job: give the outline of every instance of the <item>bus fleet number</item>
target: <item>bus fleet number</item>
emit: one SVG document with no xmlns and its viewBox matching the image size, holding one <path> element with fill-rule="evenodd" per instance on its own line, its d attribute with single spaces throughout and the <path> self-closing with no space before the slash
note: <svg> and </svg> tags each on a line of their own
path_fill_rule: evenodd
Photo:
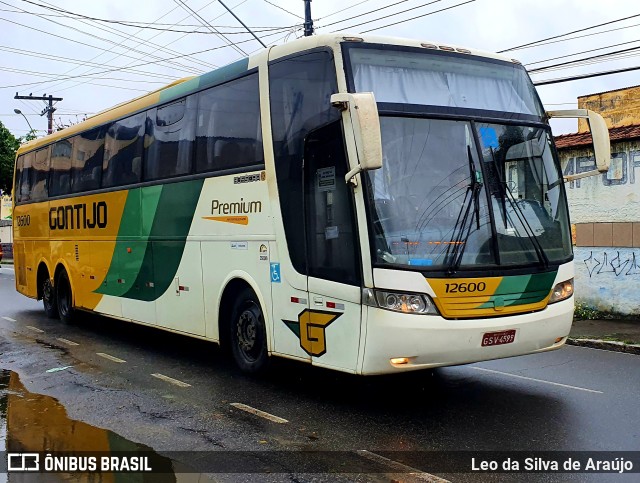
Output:
<svg viewBox="0 0 640 483">
<path fill-rule="evenodd" d="M 29 226 L 30 224 L 30 215 L 18 215 L 16 219 L 17 226 L 21 227 L 24 226 Z"/>
<path fill-rule="evenodd" d="M 474 281 L 469 283 L 450 283 L 445 284 L 446 288 L 446 293 L 457 293 L 478 292 L 482 292 L 486 290 L 486 286 L 485 282 L 481 282 L 475 283 Z"/>
</svg>

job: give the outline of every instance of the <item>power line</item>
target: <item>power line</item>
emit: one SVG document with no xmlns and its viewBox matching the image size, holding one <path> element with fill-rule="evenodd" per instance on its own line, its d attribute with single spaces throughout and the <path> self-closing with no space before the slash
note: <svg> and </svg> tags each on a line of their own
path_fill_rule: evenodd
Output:
<svg viewBox="0 0 640 483">
<path fill-rule="evenodd" d="M 201 16 L 184 2 L 183 0 L 174 0 L 175 3 L 179 4 L 182 8 L 191 13 L 192 16 L 202 22 L 203 25 L 211 30 L 216 33 L 219 38 L 223 39 L 233 48 L 242 55 L 247 56 L 247 53 L 239 47 L 234 42 L 229 39 L 223 34 L 221 34 Z"/>
<path fill-rule="evenodd" d="M 37 58 L 41 58 L 46 60 L 63 62 L 69 64 L 75 64 L 79 65 L 104 68 L 105 66 L 110 67 L 116 67 L 108 64 L 101 64 L 83 60 L 49 54 L 44 54 L 40 52 L 14 48 L 0 45 L 0 51 L 4 51 L 18 55 L 22 55 Z M 166 75 L 141 70 L 129 69 L 124 69 L 131 74 L 142 75 L 149 77 L 153 77 L 165 80 L 165 82 L 169 82 L 169 77 Z"/>
<path fill-rule="evenodd" d="M 124 41 L 116 42 L 93 34 L 66 24 L 54 21 L 50 19 L 43 17 L 41 13 L 29 12 L 33 15 L 47 21 L 98 39 L 113 45 L 114 46 L 106 51 L 91 59 L 93 60 L 116 47 L 122 48 Z M 70 18 L 70 20 L 75 20 L 94 29 L 96 28 L 100 30 L 117 36 L 126 40 L 133 38 L 137 38 L 137 33 L 131 34 L 115 28 L 114 27 L 97 25 L 93 21 L 89 22 L 85 20 L 77 18 Z M 202 71 L 180 63 L 172 63 L 175 65 L 191 71 L 198 73 Z M 131 51 L 145 55 L 150 55 L 146 52 L 129 47 L 124 52 Z M 47 5 L 40 5 L 43 9 L 52 8 L 56 8 L 46 2 L 42 2 Z M 169 54 L 177 54 L 177 52 L 166 49 Z M 141 46 L 143 42 L 139 42 L 137 46 Z M 145 40 L 144 43 L 151 43 Z M 161 58 L 156 55 L 155 58 Z M 143 30 L 139 29 L 138 33 Z M 6 3 L 1 1 L 0 3 Z"/>
<path fill-rule="evenodd" d="M 35 6 L 54 11 L 59 12 L 59 15 L 45 14 L 38 14 L 42 16 L 61 18 L 66 18 L 73 17 L 100 22 L 117 24 L 130 27 L 180 33 L 212 34 L 210 32 L 177 30 L 160 28 L 159 26 L 168 26 L 173 27 L 179 25 L 177 24 L 150 22 L 145 22 L 125 20 L 117 20 L 101 18 L 89 16 L 63 9 L 58 8 L 45 4 L 41 4 L 27 0 L 22 0 Z M 266 26 L 251 27 L 255 31 L 273 31 L 286 29 L 290 27 Z M 10 10 L 0 9 L 0 11 L 15 13 L 36 14 L 23 10 Z M 202 27 L 201 24 L 178 24 L 183 27 Z M 241 27 L 233 26 L 218 26 L 215 28 L 234 28 L 238 29 Z M 240 34 L 245 32 L 222 32 L 228 35 Z M 277 7 L 283 9 L 277 5 L 271 4 Z"/>
<path fill-rule="evenodd" d="M 376 12 L 382 10 L 392 7 L 401 3 L 405 3 L 410 0 L 400 0 L 400 1 L 390 4 L 386 6 L 382 7 L 357 15 L 326 24 L 319 28 L 324 28 L 353 19 L 362 17 Z M 412 9 L 409 9 L 402 12 L 398 12 L 399 14 Z M 419 8 L 421 7 L 416 7 Z"/>
<path fill-rule="evenodd" d="M 267 47 L 259 37 L 248 27 L 246 25 L 233 11 L 224 4 L 222 0 L 217 0 L 243 27 L 245 27 L 248 32 L 265 48 Z"/>
<path fill-rule="evenodd" d="M 546 41 L 560 38 L 569 35 L 593 29 L 599 27 L 615 23 L 637 17 L 640 17 L 640 14 L 636 14 L 631 16 L 630 16 L 611 21 L 576 30 L 562 34 L 557 35 L 539 40 L 516 46 L 511 48 L 498 51 L 498 53 L 502 53 L 520 49 L 538 44 Z"/>
<path fill-rule="evenodd" d="M 320 20 L 328 18 L 336 15 L 350 9 L 355 8 L 355 7 L 368 2 L 372 0 L 363 0 L 359 2 L 339 10 L 319 18 L 316 20 Z"/>
<path fill-rule="evenodd" d="M 638 70 L 640 69 L 640 67 L 629 67 L 631 68 L 618 69 L 587 74 L 553 79 L 539 81 L 532 83 L 537 86 L 553 84 L 578 80 L 595 77 L 627 72 Z"/>
<path fill-rule="evenodd" d="M 418 6 L 390 14 L 374 19 L 366 21 L 346 27 L 339 29 L 342 30 L 349 30 L 355 27 L 361 26 L 370 23 L 374 22 L 398 15 L 404 13 L 417 10 L 438 2 L 443 0 L 434 0 Z M 362 14 L 365 15 L 367 14 Z"/>
<path fill-rule="evenodd" d="M 223 45 L 186 54 L 163 60 L 146 62 L 133 66 L 134 68 L 162 62 L 178 58 L 182 58 L 216 50 L 225 49 L 228 45 Z M 105 73 L 115 72 L 128 69 L 131 67 L 121 67 L 119 68 L 108 69 L 101 72 L 88 74 L 82 74 L 66 77 L 59 80 L 64 80 L 85 77 L 89 75 L 95 75 Z M 20 87 L 41 84 L 40 82 L 36 82 L 32 83 L 27 83 L 14 85 L 0 86 L 0 89 Z M 239 43 L 253 42 L 252 39 L 236 42 Z"/>
<path fill-rule="evenodd" d="M 125 40 L 119 42 L 117 46 L 124 50 L 111 56 L 107 62 L 112 62 L 119 58 L 124 56 L 132 59 L 126 66 L 130 65 L 141 58 L 140 56 L 132 57 L 125 54 L 129 52 L 140 53 L 140 55 L 158 59 L 163 58 L 154 54 L 159 50 L 169 53 L 176 54 L 179 53 L 160 45 L 151 42 L 151 40 L 161 34 L 157 34 L 148 39 L 139 39 L 136 35 L 142 32 L 142 28 L 133 34 L 126 34 L 126 36 L 122 36 Z M 149 53 L 136 49 L 143 44 L 149 44 L 152 46 L 157 46 L 157 48 Z M 68 87 L 62 89 L 58 88 L 58 92 L 74 88 L 85 83 L 89 83 L 89 81 L 74 82 Z M 114 50 L 114 46 L 91 58 L 90 61 L 96 60 L 105 54 Z M 211 64 L 194 59 L 189 60 L 201 65 L 209 69 Z M 179 7 L 174 8 L 163 14 L 155 20 L 160 20 L 168 15 Z M 125 47 L 123 44 L 130 39 L 135 38 L 137 42 L 129 45 Z M 198 73 L 203 71 L 199 68 L 186 69 Z M 92 26 L 95 22 L 87 23 L 87 21 L 75 19 L 80 22 Z M 67 83 L 69 81 L 61 81 L 54 85 L 57 86 Z M 115 29 L 108 27 L 109 29 L 114 30 L 120 35 L 120 30 Z M 88 73 L 96 69 L 88 69 L 83 72 Z M 65 72 L 66 75 L 78 67 Z M 180 62 L 176 65 L 183 65 Z M 97 28 L 103 29 L 101 26 Z"/>
<path fill-rule="evenodd" d="M 18 22 L 13 21 L 4 18 L 0 18 L 0 21 L 4 21 L 10 23 L 32 30 L 51 36 L 72 42 L 75 44 L 79 44 L 99 50 L 103 51 L 105 49 L 91 44 L 82 42 L 50 32 L 25 25 Z M 65 26 L 67 27 L 103 41 L 113 44 L 117 46 L 118 45 L 116 42 L 106 39 L 100 37 L 80 30 L 69 26 Z M 192 70 L 192 69 L 180 64 L 180 67 L 187 69 Z M 133 58 L 133 57 L 123 54 L 123 56 Z M 141 53 L 146 54 L 146 53 L 139 51 Z"/>
<path fill-rule="evenodd" d="M 293 16 L 302 20 L 304 20 L 304 18 L 303 17 L 292 12 L 268 0 L 263 0 L 267 3 L 287 13 L 292 16 Z"/>
<path fill-rule="evenodd" d="M 551 65 L 547 66 L 540 67 L 535 69 L 528 70 L 529 73 L 538 73 L 543 72 L 547 70 L 555 70 L 560 67 L 565 68 L 569 66 L 577 66 L 574 64 L 581 64 L 587 61 L 597 59 L 602 59 L 599 61 L 608 60 L 615 60 L 613 59 L 607 59 L 607 57 L 640 50 L 640 47 L 630 47 L 632 48 L 622 49 L 617 51 L 601 54 L 596 55 L 584 58 Z"/>
<path fill-rule="evenodd" d="M 639 40 L 629 41 L 598 48 L 586 50 L 570 54 L 550 58 L 524 64 L 525 66 L 529 66 L 533 65 L 563 58 L 571 57 L 585 53 L 593 52 L 610 48 L 628 44 L 633 43 L 640 42 L 640 38 Z"/>
<path fill-rule="evenodd" d="M 398 24 L 408 22 L 420 18 L 448 10 L 462 6 L 466 4 L 475 2 L 477 0 L 469 0 L 444 8 L 431 12 L 400 21 L 388 24 L 380 27 L 376 27 L 371 29 L 359 32 L 362 34 L 369 32 L 386 28 L 390 26 L 396 25 Z"/>
</svg>

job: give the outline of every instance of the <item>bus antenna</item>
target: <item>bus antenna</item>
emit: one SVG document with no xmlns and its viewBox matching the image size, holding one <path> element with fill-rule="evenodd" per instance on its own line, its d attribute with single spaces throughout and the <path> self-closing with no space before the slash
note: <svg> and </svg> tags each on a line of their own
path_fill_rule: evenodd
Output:
<svg viewBox="0 0 640 483">
<path fill-rule="evenodd" d="M 304 0 L 305 6 L 305 11 L 304 34 L 305 37 L 312 36 L 314 32 L 313 21 L 311 17 L 311 0 Z"/>
</svg>

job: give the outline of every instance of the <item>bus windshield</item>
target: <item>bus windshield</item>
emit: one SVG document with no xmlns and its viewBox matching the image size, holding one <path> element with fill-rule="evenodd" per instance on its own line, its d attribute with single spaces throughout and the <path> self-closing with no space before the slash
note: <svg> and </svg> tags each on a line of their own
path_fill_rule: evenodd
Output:
<svg viewBox="0 0 640 483">
<path fill-rule="evenodd" d="M 509 113 L 528 115 L 543 118 L 544 110 L 523 65 L 486 58 L 419 49 L 399 50 L 368 48 L 349 48 L 348 52 L 353 83 L 356 92 L 374 92 L 377 102 L 437 106 L 500 112 L 504 116 L 509 117 Z"/>
<path fill-rule="evenodd" d="M 451 73 L 446 70 L 451 56 L 434 56 L 428 54 L 369 49 L 349 49 L 356 91 L 373 90 L 379 103 L 383 153 L 383 168 L 366 173 L 373 257 L 375 264 L 384 266 L 401 265 L 423 270 L 454 271 L 486 267 L 544 265 L 568 261 L 572 252 L 566 199 L 560 170 L 552 151 L 550 131 L 547 126 L 533 120 L 542 118 L 542 108 L 525 71 L 515 64 L 471 61 L 468 73 L 457 59 L 451 60 Z M 440 106 L 438 118 L 409 106 L 399 110 L 396 104 Z M 397 53 L 400 58 L 397 66 L 382 65 L 382 59 L 389 61 Z M 514 115 L 525 115 L 528 122 L 514 123 Z M 466 120 L 460 105 L 475 112 Z M 456 116 L 448 119 L 446 113 L 455 110 Z M 417 62 L 408 68 L 411 55 Z"/>
</svg>

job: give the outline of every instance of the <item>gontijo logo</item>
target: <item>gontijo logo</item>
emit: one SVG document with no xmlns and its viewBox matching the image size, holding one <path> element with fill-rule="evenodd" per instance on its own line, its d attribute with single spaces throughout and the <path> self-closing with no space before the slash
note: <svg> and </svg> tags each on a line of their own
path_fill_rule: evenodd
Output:
<svg viewBox="0 0 640 483">
<path fill-rule="evenodd" d="M 217 199 L 212 200 L 211 207 L 211 216 L 203 217 L 204 219 L 244 225 L 248 225 L 249 217 L 245 214 L 262 213 L 262 201 L 245 201 L 244 198 L 240 198 L 240 200 L 235 202 L 223 202 Z"/>
<path fill-rule="evenodd" d="M 80 229 L 105 228 L 107 225 L 107 205 L 105 201 L 93 202 L 90 207 L 85 203 L 81 203 L 70 205 L 66 205 L 55 207 L 51 207 L 49 211 L 49 226 L 51 230 L 60 229 Z"/>
</svg>

